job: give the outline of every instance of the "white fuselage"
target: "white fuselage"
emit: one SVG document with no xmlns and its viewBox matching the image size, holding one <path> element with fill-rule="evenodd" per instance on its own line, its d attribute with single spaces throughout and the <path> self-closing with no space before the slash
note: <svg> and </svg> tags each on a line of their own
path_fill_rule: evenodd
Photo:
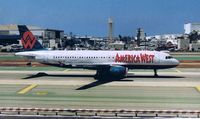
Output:
<svg viewBox="0 0 200 119">
<path fill-rule="evenodd" d="M 69 65 L 73 67 L 80 66 L 88 67 L 95 66 L 93 67 L 100 66 L 124 66 L 130 69 L 156 69 L 171 68 L 177 66 L 180 62 L 173 58 L 168 54 L 163 52 L 153 51 L 89 51 L 85 50 L 81 51 L 67 51 L 63 50 L 65 51 L 33 51 L 21 52 L 14 54 L 16 55 L 23 56 L 28 58 L 39 62 L 42 63 L 61 66 L 69 66 Z"/>
</svg>

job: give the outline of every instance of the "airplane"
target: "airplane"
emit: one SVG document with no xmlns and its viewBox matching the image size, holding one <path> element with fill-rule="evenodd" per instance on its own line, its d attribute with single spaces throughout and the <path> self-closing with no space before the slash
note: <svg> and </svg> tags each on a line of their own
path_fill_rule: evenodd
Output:
<svg viewBox="0 0 200 119">
<path fill-rule="evenodd" d="M 175 67 L 179 65 L 179 61 L 174 58 L 168 54 L 164 52 L 156 51 L 106 51 L 84 50 L 69 51 L 65 50 L 45 50 L 36 38 L 32 33 L 26 26 L 27 25 L 18 25 L 18 27 L 20 34 L 22 44 L 25 51 L 21 52 L 15 53 L 16 56 L 21 56 L 25 57 L 30 61 L 36 61 L 40 63 L 55 66 L 70 68 L 79 68 L 96 70 L 96 73 L 94 77 L 97 79 L 105 76 L 120 77 L 126 77 L 129 69 L 150 69 L 154 70 L 154 76 L 156 77 L 158 76 L 157 71 L 159 69 L 164 69 L 171 68 Z"/>
</svg>

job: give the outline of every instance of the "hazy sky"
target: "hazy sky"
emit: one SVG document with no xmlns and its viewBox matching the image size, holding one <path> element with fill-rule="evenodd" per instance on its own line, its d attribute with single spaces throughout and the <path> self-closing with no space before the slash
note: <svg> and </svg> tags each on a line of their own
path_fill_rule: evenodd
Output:
<svg viewBox="0 0 200 119">
<path fill-rule="evenodd" d="M 107 36 L 108 26 L 108 18 L 112 17 L 114 21 L 114 35 L 118 36 L 119 34 L 124 35 L 135 35 L 137 27 L 142 27 L 147 34 L 148 35 L 164 34 L 173 33 L 184 33 L 183 25 L 184 23 L 193 22 L 200 22 L 200 0 L 0 0 L 0 24 L 24 24 L 40 26 L 44 28 L 53 28 L 58 29 L 65 30 L 66 33 L 73 32 L 74 34 L 81 35 Z"/>
</svg>

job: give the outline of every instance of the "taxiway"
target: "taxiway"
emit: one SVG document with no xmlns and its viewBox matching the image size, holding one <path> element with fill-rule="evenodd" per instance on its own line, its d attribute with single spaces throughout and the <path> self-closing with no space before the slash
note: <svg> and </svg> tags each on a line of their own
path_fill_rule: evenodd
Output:
<svg viewBox="0 0 200 119">
<path fill-rule="evenodd" d="M 196 69 L 191 68 L 185 69 L 178 68 L 180 69 L 160 70 L 158 73 L 160 77 L 153 77 L 153 71 L 149 70 L 133 70 L 129 71 L 128 77 L 124 79 L 116 81 L 115 80 L 105 81 L 98 81 L 93 78 L 95 71 L 85 70 L 67 69 L 63 71 L 10 71 L 0 70 L 0 105 L 3 107 L 25 107 L 60 108 L 80 108 L 87 109 L 85 108 L 100 109 L 181 109 L 179 110 L 189 109 L 194 110 L 199 109 L 200 105 L 200 92 L 199 88 L 200 84 L 200 69 L 196 68 Z"/>
</svg>

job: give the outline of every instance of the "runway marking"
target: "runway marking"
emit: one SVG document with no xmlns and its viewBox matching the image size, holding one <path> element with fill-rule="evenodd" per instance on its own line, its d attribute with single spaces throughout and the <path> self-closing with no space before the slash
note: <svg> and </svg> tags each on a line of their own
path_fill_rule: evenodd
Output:
<svg viewBox="0 0 200 119">
<path fill-rule="evenodd" d="M 65 69 L 64 72 L 66 72 L 70 70 L 71 69 Z"/>
<path fill-rule="evenodd" d="M 36 92 L 36 95 L 47 95 L 49 93 L 47 92 Z"/>
<path fill-rule="evenodd" d="M 195 87 L 198 92 L 200 92 L 200 86 L 197 86 Z"/>
<path fill-rule="evenodd" d="M 22 89 L 17 93 L 19 94 L 24 94 L 36 87 L 39 85 L 37 84 L 32 84 Z"/>
<path fill-rule="evenodd" d="M 176 69 L 175 70 L 176 72 L 181 73 L 182 73 L 180 70 Z"/>
</svg>

